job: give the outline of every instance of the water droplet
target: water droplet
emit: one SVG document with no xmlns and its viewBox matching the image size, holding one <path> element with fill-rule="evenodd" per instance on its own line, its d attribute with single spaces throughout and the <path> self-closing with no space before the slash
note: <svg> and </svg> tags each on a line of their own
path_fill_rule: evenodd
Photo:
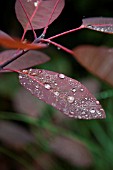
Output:
<svg viewBox="0 0 113 170">
<path fill-rule="evenodd" d="M 73 87 L 72 92 L 76 92 L 76 89 L 74 88 Z"/>
<path fill-rule="evenodd" d="M 78 117 L 80 120 L 82 118 L 79 114 Z"/>
<path fill-rule="evenodd" d="M 96 104 L 99 105 L 101 103 L 98 101 L 96 101 Z"/>
<path fill-rule="evenodd" d="M 44 87 L 49 90 L 51 87 L 49 84 L 45 84 Z"/>
<path fill-rule="evenodd" d="M 59 74 L 59 78 L 64 79 L 65 77 L 65 75 L 63 74 Z"/>
<path fill-rule="evenodd" d="M 24 74 L 28 74 L 28 70 L 24 70 L 22 71 Z"/>
<path fill-rule="evenodd" d="M 37 86 L 36 84 L 36 88 L 39 88 L 38 84 Z"/>
<path fill-rule="evenodd" d="M 91 108 L 90 113 L 95 113 L 95 111 L 96 110 L 92 109 Z"/>
<path fill-rule="evenodd" d="M 73 103 L 75 98 L 73 96 L 69 96 L 68 95 L 67 100 L 69 103 Z"/>
<path fill-rule="evenodd" d="M 55 96 L 59 96 L 59 92 L 54 92 Z"/>
<path fill-rule="evenodd" d="M 80 114 L 85 114 L 85 111 L 84 111 Z"/>
<path fill-rule="evenodd" d="M 35 3 L 34 1 L 34 6 L 37 7 L 37 6 L 39 2 L 40 1 L 36 1 Z"/>
<path fill-rule="evenodd" d="M 82 92 L 85 90 L 82 88 L 79 90 Z"/>
<path fill-rule="evenodd" d="M 19 78 L 22 79 L 23 78 L 22 75 L 19 75 Z"/>
<path fill-rule="evenodd" d="M 91 25 L 87 25 L 87 28 L 95 28 Z"/>
<path fill-rule="evenodd" d="M 60 47 L 57 47 L 58 50 L 60 50 Z"/>
<path fill-rule="evenodd" d="M 37 73 L 34 72 L 29 75 L 33 76 L 37 76 Z"/>
<path fill-rule="evenodd" d="M 41 72 L 42 74 L 42 70 L 38 70 L 39 75 Z"/>
</svg>

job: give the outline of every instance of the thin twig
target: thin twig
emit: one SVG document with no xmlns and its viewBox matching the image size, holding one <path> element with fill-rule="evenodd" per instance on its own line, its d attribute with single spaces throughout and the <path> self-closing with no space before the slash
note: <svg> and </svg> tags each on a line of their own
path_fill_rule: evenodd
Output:
<svg viewBox="0 0 113 170">
<path fill-rule="evenodd" d="M 47 42 L 54 45 L 55 46 L 59 49 L 61 49 L 68 53 L 72 55 L 74 54 L 73 51 L 59 44 L 48 39 L 43 39 L 40 41 L 45 42 Z"/>
<path fill-rule="evenodd" d="M 80 27 L 66 31 L 62 33 L 56 35 L 49 38 L 47 39 L 51 40 L 58 37 L 65 35 L 69 33 L 74 32 L 81 29 L 85 28 L 84 25 L 81 25 Z"/>
</svg>

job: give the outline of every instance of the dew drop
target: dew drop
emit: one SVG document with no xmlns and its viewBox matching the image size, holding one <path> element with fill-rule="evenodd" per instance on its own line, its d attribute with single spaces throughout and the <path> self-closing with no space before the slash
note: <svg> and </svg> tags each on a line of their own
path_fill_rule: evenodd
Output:
<svg viewBox="0 0 113 170">
<path fill-rule="evenodd" d="M 76 89 L 74 88 L 73 87 L 72 92 L 76 92 Z"/>
<path fill-rule="evenodd" d="M 24 74 L 28 74 L 28 70 L 24 70 L 22 71 Z"/>
<path fill-rule="evenodd" d="M 51 87 L 49 84 L 45 84 L 44 87 L 49 90 Z"/>
<path fill-rule="evenodd" d="M 82 88 L 79 90 L 82 92 L 85 90 Z"/>
<path fill-rule="evenodd" d="M 96 104 L 99 105 L 101 103 L 98 101 L 96 101 Z"/>
<path fill-rule="evenodd" d="M 29 74 L 32 76 L 36 76 L 38 74 L 34 72 L 34 73 Z"/>
<path fill-rule="evenodd" d="M 34 5 L 36 8 L 39 2 L 37 0 L 35 3 L 34 1 Z"/>
<path fill-rule="evenodd" d="M 37 84 L 36 86 L 37 90 L 39 87 Z"/>
<path fill-rule="evenodd" d="M 21 80 L 23 78 L 20 74 L 19 77 Z"/>
<path fill-rule="evenodd" d="M 57 47 L 58 50 L 60 50 L 60 47 Z"/>
<path fill-rule="evenodd" d="M 59 74 L 59 78 L 64 79 L 65 77 L 65 75 L 63 74 Z"/>
<path fill-rule="evenodd" d="M 90 113 L 95 113 L 95 111 L 96 110 L 92 109 L 91 108 Z"/>
<path fill-rule="evenodd" d="M 57 92 L 54 92 L 55 96 L 59 96 L 59 92 L 55 91 Z"/>
<path fill-rule="evenodd" d="M 67 100 L 69 103 L 73 103 L 75 98 L 73 96 L 69 96 L 68 95 Z"/>
</svg>

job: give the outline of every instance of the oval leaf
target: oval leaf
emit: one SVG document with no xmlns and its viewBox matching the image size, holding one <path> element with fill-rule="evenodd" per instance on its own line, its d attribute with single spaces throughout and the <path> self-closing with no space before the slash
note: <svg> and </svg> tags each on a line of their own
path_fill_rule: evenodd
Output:
<svg viewBox="0 0 113 170">
<path fill-rule="evenodd" d="M 108 33 L 113 34 L 113 18 L 98 17 L 93 17 L 95 18 L 87 18 L 83 19 L 83 24 L 85 27 L 86 28 L 91 29 L 97 31 Z"/>
<path fill-rule="evenodd" d="M 55 139 L 51 140 L 50 145 L 51 148 L 53 152 L 54 153 L 58 156 L 66 160 L 70 163 L 76 166 L 83 167 L 89 167 L 92 163 L 92 156 L 88 149 L 84 143 L 76 139 L 74 139 L 67 137 L 61 136 L 56 137 Z"/>
<path fill-rule="evenodd" d="M 38 44 L 28 43 L 24 43 L 19 40 L 20 39 L 13 40 L 15 39 L 10 39 L 10 38 L 3 36 L 5 37 L 1 36 L 0 39 L 0 45 L 4 47 L 16 49 L 21 49 L 25 50 L 28 49 L 26 50 L 33 49 L 40 49 L 45 47 L 48 45 L 42 44 Z"/>
<path fill-rule="evenodd" d="M 99 77 L 100 78 L 113 86 L 113 55 L 113 48 L 102 47 L 98 47 L 91 45 L 82 45 L 80 46 L 79 46 L 74 49 L 75 55 L 75 57 L 78 61 L 81 64 L 88 70 L 92 73 Z"/>
<path fill-rule="evenodd" d="M 49 57 L 45 54 L 43 52 L 31 50 L 24 54 L 20 57 L 11 63 L 4 67 L 4 69 L 8 69 L 6 68 L 13 70 L 21 70 L 32 67 L 38 65 L 39 65 L 48 61 L 49 61 Z M 15 53 L 16 55 L 17 50 L 6 50 L 8 51 L 4 51 L 0 53 L 0 65 L 9 60 L 14 58 Z M 1 70 L 1 72 L 6 72 L 6 70 Z"/>
<path fill-rule="evenodd" d="M 25 87 L 28 90 L 34 95 L 43 101 L 51 105 L 62 112 L 66 115 L 73 118 L 86 119 L 90 119 L 105 118 L 105 115 L 104 111 L 99 103 L 93 95 L 79 82 L 66 76 L 63 74 L 56 73 L 51 71 L 34 69 L 29 69 L 31 70 L 23 70 L 23 71 L 19 76 L 20 81 L 21 85 Z"/>
<path fill-rule="evenodd" d="M 38 9 L 35 15 L 32 20 L 32 22 L 31 22 L 34 29 L 39 29 L 45 27 L 51 15 L 51 14 L 56 2 L 56 0 L 42 0 L 39 5 L 38 8 Z M 28 21 L 22 7 L 21 6 L 21 5 L 18 0 L 16 0 L 15 9 L 17 18 L 22 25 L 24 29 L 25 28 L 28 22 Z M 37 6 L 39 1 L 35 0 L 21 0 L 22 3 L 25 9 L 27 14 L 28 14 L 28 15 L 30 19 L 34 11 Z M 64 7 L 64 0 L 60 0 L 58 4 L 50 21 L 50 24 L 59 16 L 61 12 Z M 29 25 L 27 29 L 27 30 L 31 30 L 31 26 Z"/>
<path fill-rule="evenodd" d="M 17 146 L 21 147 L 26 144 L 33 142 L 34 142 L 34 137 L 26 130 L 22 127 L 10 122 L 5 121 L 1 121 L 0 124 L 0 140 L 6 143 L 11 145 L 12 147 Z"/>
</svg>

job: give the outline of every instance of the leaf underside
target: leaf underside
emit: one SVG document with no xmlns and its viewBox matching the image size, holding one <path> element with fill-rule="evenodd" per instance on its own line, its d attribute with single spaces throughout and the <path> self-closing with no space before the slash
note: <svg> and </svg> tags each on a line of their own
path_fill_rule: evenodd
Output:
<svg viewBox="0 0 113 170">
<path fill-rule="evenodd" d="M 91 18 L 86 18 L 82 20 L 83 22 L 83 24 L 86 28 L 91 29 L 97 31 L 108 33 L 113 34 L 113 18 L 101 17 L 95 17 Z"/>
<path fill-rule="evenodd" d="M 113 86 L 113 48 L 103 47 L 105 46 L 99 47 L 91 45 L 82 45 L 80 46 L 79 46 L 74 49 L 75 57 L 81 65 L 83 65 L 86 69 L 100 78 L 108 83 Z"/>
<path fill-rule="evenodd" d="M 23 72 L 19 74 L 19 79 L 22 86 L 23 86 L 38 98 L 47 103 L 51 105 L 62 112 L 66 115 L 73 118 L 84 119 L 100 119 L 105 118 L 105 113 L 100 104 L 92 94 L 79 82 L 66 76 L 63 74 L 56 73 L 51 71 L 34 69 L 29 69 L 31 70 L 23 70 Z"/>
<path fill-rule="evenodd" d="M 49 57 L 45 54 L 44 53 L 39 51 L 31 50 L 24 54 L 20 57 L 11 63 L 4 67 L 4 69 L 18 70 L 22 70 L 28 68 L 38 65 L 39 65 L 48 61 L 49 61 Z M 13 59 L 15 54 L 17 53 L 17 50 L 7 50 L 0 53 L 0 65 L 9 60 Z M 6 70 L 1 70 L 0 72 L 6 72 Z"/>
<path fill-rule="evenodd" d="M 44 1 L 42 0 L 38 7 L 38 9 L 35 15 L 32 20 L 32 22 L 31 22 L 34 29 L 38 29 L 43 28 L 45 27 L 51 15 L 53 9 L 56 2 L 56 0 L 50 0 Z M 27 18 L 26 17 L 25 13 L 18 0 L 16 0 L 15 9 L 17 18 L 22 25 L 24 29 L 25 28 L 28 22 Z M 33 0 L 29 1 L 31 0 L 21 0 L 22 3 L 26 11 L 27 14 L 30 19 L 34 11 L 37 6 L 39 1 Z M 50 24 L 59 16 L 62 11 L 64 7 L 64 0 L 60 0 L 57 6 L 51 19 L 49 24 Z M 27 30 L 31 30 L 31 26 L 29 25 L 27 29 Z"/>
</svg>

